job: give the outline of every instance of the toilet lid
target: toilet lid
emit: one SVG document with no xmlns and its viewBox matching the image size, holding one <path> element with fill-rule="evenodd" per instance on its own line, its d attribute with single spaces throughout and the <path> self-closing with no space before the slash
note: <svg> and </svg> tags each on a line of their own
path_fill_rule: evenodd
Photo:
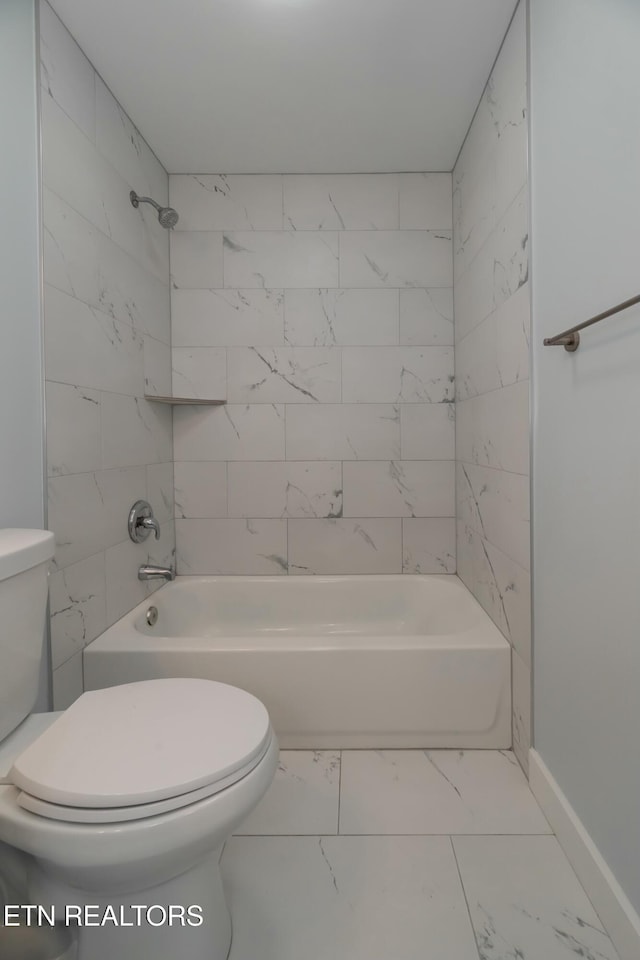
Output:
<svg viewBox="0 0 640 960">
<path fill-rule="evenodd" d="M 33 797 L 54 804 L 86 808 L 120 808 L 178 797 L 230 779 L 241 770 L 250 769 L 262 757 L 271 737 L 269 718 L 263 703 L 245 691 L 213 681 L 194 679 L 160 679 L 127 684 L 85 693 L 15 760 L 9 776 L 15 786 Z"/>
</svg>

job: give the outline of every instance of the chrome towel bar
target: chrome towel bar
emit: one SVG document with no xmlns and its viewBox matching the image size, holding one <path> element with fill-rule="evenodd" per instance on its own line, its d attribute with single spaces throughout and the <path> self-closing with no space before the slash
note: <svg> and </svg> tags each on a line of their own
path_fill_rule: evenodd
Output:
<svg viewBox="0 0 640 960">
<path fill-rule="evenodd" d="M 551 338 L 545 338 L 543 342 L 545 346 L 564 346 L 568 352 L 575 352 L 578 348 L 580 344 L 580 338 L 579 331 L 615 314 L 620 312 L 636 304 L 640 303 L 640 294 L 619 304 Z"/>
</svg>

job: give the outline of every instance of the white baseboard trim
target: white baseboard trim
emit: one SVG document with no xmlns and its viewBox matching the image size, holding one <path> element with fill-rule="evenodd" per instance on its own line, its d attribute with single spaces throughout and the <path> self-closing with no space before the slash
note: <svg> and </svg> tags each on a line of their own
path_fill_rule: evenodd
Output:
<svg viewBox="0 0 640 960">
<path fill-rule="evenodd" d="M 529 772 L 531 789 L 549 822 L 563 850 L 612 940 L 621 960 L 636 960 L 640 955 L 640 917 L 630 902 L 584 826 L 536 750 L 531 749 L 529 753 Z"/>
</svg>

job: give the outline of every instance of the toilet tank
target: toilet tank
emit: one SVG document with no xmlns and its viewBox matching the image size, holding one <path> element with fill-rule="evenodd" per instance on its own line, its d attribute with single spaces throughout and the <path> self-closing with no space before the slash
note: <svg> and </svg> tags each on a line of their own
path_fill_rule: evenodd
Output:
<svg viewBox="0 0 640 960">
<path fill-rule="evenodd" d="M 0 529 L 0 742 L 11 733 L 32 710 L 38 695 L 47 602 L 49 562 L 54 554 L 54 535 L 47 531 L 27 529 Z"/>
</svg>

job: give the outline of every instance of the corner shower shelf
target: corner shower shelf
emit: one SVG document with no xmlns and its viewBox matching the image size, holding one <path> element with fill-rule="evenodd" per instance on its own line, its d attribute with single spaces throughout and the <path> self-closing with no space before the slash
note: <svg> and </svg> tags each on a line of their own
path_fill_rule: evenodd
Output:
<svg viewBox="0 0 640 960">
<path fill-rule="evenodd" d="M 222 405 L 226 404 L 227 400 L 217 399 L 187 398 L 183 397 L 173 397 L 149 395 L 145 395 L 144 399 L 151 402 L 173 405 Z"/>
</svg>

